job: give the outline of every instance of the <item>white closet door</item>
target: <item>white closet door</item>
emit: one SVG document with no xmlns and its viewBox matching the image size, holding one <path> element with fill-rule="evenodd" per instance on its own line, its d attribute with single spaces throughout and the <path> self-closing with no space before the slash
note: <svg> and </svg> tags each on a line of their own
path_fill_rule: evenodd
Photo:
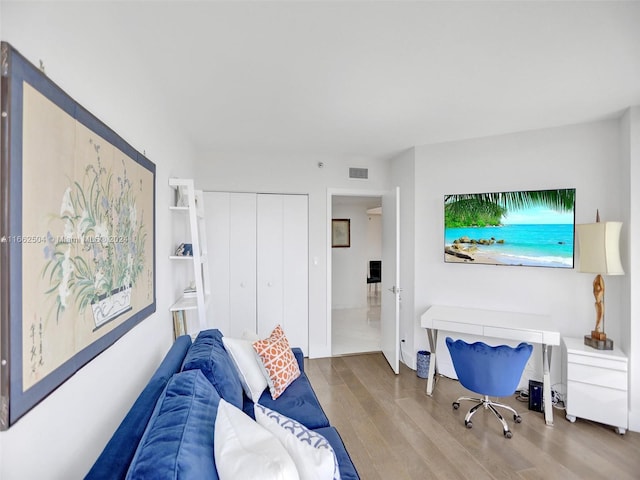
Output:
<svg viewBox="0 0 640 480">
<path fill-rule="evenodd" d="M 225 335 L 229 330 L 230 306 L 230 286 L 229 279 L 230 265 L 229 261 L 230 237 L 229 221 L 230 207 L 230 194 L 225 192 L 206 192 L 203 194 L 205 205 L 205 218 L 206 222 L 209 261 L 208 261 L 211 284 L 211 296 L 208 311 L 211 316 L 209 323 L 214 328 L 219 328 Z"/>
<path fill-rule="evenodd" d="M 209 261 L 212 291 L 210 310 L 212 316 L 211 324 L 230 337 L 239 337 L 245 329 L 254 332 L 265 338 L 278 323 L 282 326 L 292 346 L 300 347 L 308 355 L 308 197 L 303 195 L 279 195 L 246 193 L 206 192 L 205 196 Z"/>
<path fill-rule="evenodd" d="M 257 230 L 258 234 L 257 253 L 257 312 L 258 335 L 265 338 L 276 325 L 283 323 L 283 297 L 284 293 L 283 282 L 284 237 L 283 220 L 283 195 L 259 194 L 257 200 Z"/>
<path fill-rule="evenodd" d="M 291 345 L 302 348 L 304 354 L 308 352 L 308 196 L 298 195 L 278 195 L 258 194 L 257 229 L 258 301 L 257 307 L 258 335 L 265 337 L 278 323 L 282 326 Z"/>
<path fill-rule="evenodd" d="M 283 200 L 283 227 L 284 235 L 283 276 L 284 280 L 283 311 L 283 318 L 282 325 L 292 346 L 301 347 L 306 356 L 308 352 L 308 197 L 301 195 L 286 195 Z"/>
<path fill-rule="evenodd" d="M 256 312 L 256 194 L 250 193 L 231 193 L 229 204 L 229 228 L 230 232 L 229 253 L 229 293 L 230 297 L 229 328 L 222 333 L 231 337 L 239 338 L 245 329 L 257 334 Z"/>
</svg>

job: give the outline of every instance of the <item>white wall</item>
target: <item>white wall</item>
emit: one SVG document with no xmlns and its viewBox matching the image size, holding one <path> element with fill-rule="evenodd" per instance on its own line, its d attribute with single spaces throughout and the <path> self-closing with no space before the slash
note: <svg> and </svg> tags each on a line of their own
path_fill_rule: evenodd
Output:
<svg viewBox="0 0 640 480">
<path fill-rule="evenodd" d="M 237 191 L 267 193 L 290 193 L 309 194 L 309 356 L 313 358 L 331 356 L 331 342 L 328 303 L 330 296 L 327 286 L 327 274 L 330 270 L 327 253 L 330 242 L 328 235 L 329 222 L 327 200 L 329 191 L 333 189 L 352 192 L 361 190 L 365 196 L 372 191 L 379 192 L 384 191 L 389 174 L 388 162 L 382 160 L 353 157 L 334 158 L 326 156 L 306 154 L 232 154 L 216 152 L 200 152 L 197 167 L 199 187 L 207 191 Z M 364 167 L 369 169 L 369 180 L 348 179 L 348 167 Z M 318 162 L 323 162 L 323 168 L 318 168 Z"/>
<path fill-rule="evenodd" d="M 381 260 L 382 250 L 382 218 L 381 214 L 367 214 L 367 219 L 366 238 L 365 245 L 367 261 L 367 270 L 369 265 L 369 260 Z"/>
<path fill-rule="evenodd" d="M 576 223 L 593 223 L 598 208 L 603 220 L 622 220 L 628 228 L 623 191 L 624 170 L 620 149 L 620 131 L 618 119 L 601 122 L 427 146 L 415 147 L 415 301 L 414 322 L 419 328 L 419 317 L 429 305 L 440 304 L 550 315 L 562 335 L 580 337 L 591 330 L 595 321 L 592 291 L 592 276 L 567 269 L 559 269 L 458 264 L 445 264 L 443 260 L 443 198 L 445 194 L 576 187 Z M 607 333 L 619 345 L 623 345 L 626 319 L 623 314 L 625 277 L 607 277 Z M 556 349 L 552 359 L 552 382 L 561 382 L 560 349 Z M 423 332 L 414 343 L 415 350 L 429 346 Z M 625 249 L 622 260 L 626 263 L 627 253 Z"/>
<path fill-rule="evenodd" d="M 624 315 L 630 320 L 624 336 L 624 347 L 629 355 L 630 374 L 629 397 L 629 429 L 640 432 L 640 347 L 640 300 L 636 297 L 640 287 L 640 256 L 636 248 L 630 248 L 640 233 L 640 107 L 635 106 L 627 110 L 621 121 L 621 148 L 625 165 L 622 170 L 628 180 L 624 186 L 623 192 L 630 200 L 626 206 L 626 212 L 628 229 L 621 239 L 621 244 L 625 244 L 629 262 L 625 264 L 626 273 L 625 298 L 629 299 Z"/>
<path fill-rule="evenodd" d="M 367 279 L 369 260 L 381 260 L 381 220 L 380 215 L 370 215 L 366 213 L 367 207 L 359 203 L 353 203 L 346 199 L 346 203 L 333 203 L 333 218 L 350 219 L 351 235 L 351 248 L 332 248 L 332 307 L 340 309 L 345 308 L 363 308 L 367 306 Z"/>
<path fill-rule="evenodd" d="M 83 368 L 6 431 L 0 433 L 0 478 L 8 480 L 38 478 L 59 479 L 80 478 L 84 476 L 165 354 L 173 340 L 172 324 L 168 309 L 175 292 L 167 278 L 171 278 L 168 254 L 173 247 L 166 233 L 170 227 L 168 205 L 172 198 L 168 183 L 169 176 L 193 176 L 193 157 L 188 143 L 175 135 L 171 119 L 163 115 L 161 97 L 155 95 L 151 86 L 130 84 L 127 70 L 141 67 L 144 59 L 129 59 L 121 53 L 127 50 L 130 39 L 119 36 L 114 29 L 118 19 L 82 8 L 79 3 L 56 5 L 3 4 L 1 20 L 2 39 L 9 42 L 33 63 L 43 60 L 48 76 L 81 104 L 156 164 L 156 251 L 157 311 Z"/>
</svg>

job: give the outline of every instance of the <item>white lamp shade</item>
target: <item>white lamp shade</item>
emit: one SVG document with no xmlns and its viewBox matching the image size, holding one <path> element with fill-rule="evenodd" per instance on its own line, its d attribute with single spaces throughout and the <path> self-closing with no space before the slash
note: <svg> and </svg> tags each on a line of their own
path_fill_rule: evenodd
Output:
<svg viewBox="0 0 640 480">
<path fill-rule="evenodd" d="M 581 224 L 576 226 L 580 253 L 578 271 L 588 273 L 594 273 L 606 275 L 623 275 L 624 271 L 620 260 L 619 243 L 622 222 L 599 222 L 590 224 Z"/>
</svg>

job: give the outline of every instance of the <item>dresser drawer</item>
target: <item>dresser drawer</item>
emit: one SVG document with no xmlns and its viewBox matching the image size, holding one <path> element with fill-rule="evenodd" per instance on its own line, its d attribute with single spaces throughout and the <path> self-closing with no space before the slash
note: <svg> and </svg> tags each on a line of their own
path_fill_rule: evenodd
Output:
<svg viewBox="0 0 640 480">
<path fill-rule="evenodd" d="M 628 425 L 627 409 L 628 409 L 626 392 L 619 390 L 576 382 L 568 380 L 567 385 L 567 414 L 626 429 Z"/>
<path fill-rule="evenodd" d="M 502 339 L 507 339 L 522 342 L 526 342 L 539 344 L 543 343 L 543 332 L 510 329 L 508 328 L 485 326 L 483 332 L 486 337 L 494 337 Z"/>
<path fill-rule="evenodd" d="M 620 370 L 614 370 L 597 366 L 588 365 L 576 363 L 568 363 L 567 368 L 567 380 L 606 387 L 626 391 L 627 389 L 627 372 Z"/>
<path fill-rule="evenodd" d="M 627 363 L 626 359 L 614 358 L 616 357 L 608 358 L 598 357 L 579 354 L 568 352 L 567 355 L 567 360 L 568 364 L 578 364 L 599 367 L 612 370 L 622 371 L 627 372 Z"/>
<path fill-rule="evenodd" d="M 483 329 L 482 325 L 468 323 L 456 322 L 445 320 L 433 320 L 433 328 L 437 330 L 451 332 L 472 334 L 481 336 L 483 333 Z"/>
</svg>

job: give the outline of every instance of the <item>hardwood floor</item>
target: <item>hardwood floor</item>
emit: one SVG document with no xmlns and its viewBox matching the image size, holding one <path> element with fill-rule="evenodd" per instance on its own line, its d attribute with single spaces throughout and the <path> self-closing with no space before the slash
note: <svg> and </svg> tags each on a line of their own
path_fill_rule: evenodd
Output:
<svg viewBox="0 0 640 480">
<path fill-rule="evenodd" d="M 458 382 L 444 377 L 439 378 L 432 398 L 425 394 L 426 380 L 418 378 L 414 371 L 401 364 L 401 374 L 395 377 L 381 353 L 306 360 L 305 370 L 332 425 L 338 429 L 362 479 L 517 479 L 608 479 L 640 479 L 640 434 L 635 432 L 618 435 L 613 428 L 579 419 L 573 425 L 564 419 L 564 410 L 554 409 L 554 426 L 546 427 L 541 413 L 529 411 L 526 404 L 518 401 L 513 397 L 501 400 L 517 409 L 523 420 L 520 425 L 508 419 L 514 438 L 503 438 L 501 424 L 487 410 L 475 413 L 472 430 L 464 427 L 464 416 L 470 406 L 469 402 L 463 402 L 459 410 L 454 410 L 450 404 L 459 396 L 468 393 Z"/>
</svg>

